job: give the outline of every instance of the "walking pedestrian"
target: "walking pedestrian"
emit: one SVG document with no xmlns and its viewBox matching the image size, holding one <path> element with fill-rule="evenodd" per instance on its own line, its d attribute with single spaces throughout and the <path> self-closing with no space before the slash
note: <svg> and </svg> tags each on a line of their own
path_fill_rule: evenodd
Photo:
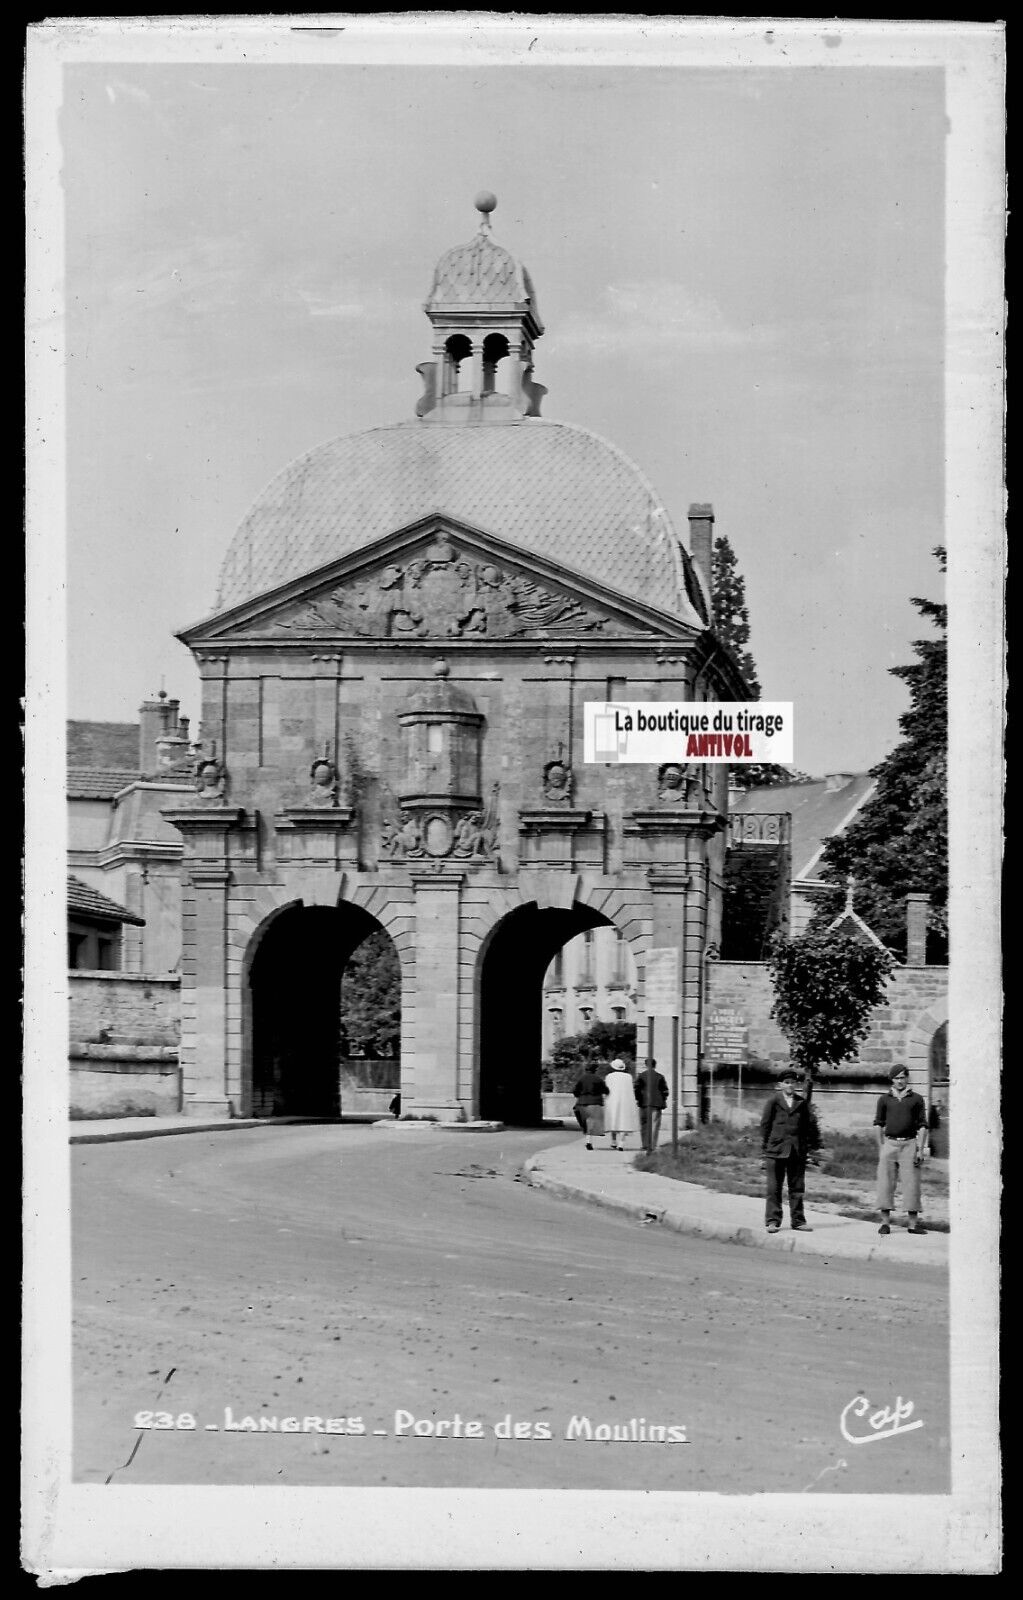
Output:
<svg viewBox="0 0 1023 1600">
<path fill-rule="evenodd" d="M 921 1203 L 921 1171 L 926 1158 L 928 1138 L 926 1107 L 922 1097 L 910 1089 L 909 1072 L 903 1064 L 895 1064 L 890 1073 L 891 1090 L 878 1099 L 874 1123 L 878 1145 L 877 1202 L 881 1216 L 880 1235 L 889 1235 L 891 1230 L 891 1216 L 897 1185 L 901 1181 L 903 1198 L 908 1214 L 908 1233 L 923 1234 L 927 1231 L 919 1222 Z"/>
<path fill-rule="evenodd" d="M 595 1063 L 591 1063 L 582 1072 L 573 1089 L 575 1099 L 574 1112 L 578 1123 L 586 1136 L 585 1149 L 593 1150 L 592 1138 L 604 1135 L 603 1102 L 609 1091 L 603 1076 Z"/>
<path fill-rule="evenodd" d="M 769 1097 L 763 1109 L 760 1125 L 766 1180 L 766 1226 L 769 1233 L 779 1232 L 783 1216 L 782 1195 L 783 1187 L 787 1182 L 791 1228 L 796 1231 L 814 1231 L 805 1219 L 804 1206 L 805 1174 L 810 1128 L 810 1097 L 813 1085 L 804 1093 L 806 1079 L 789 1065 L 780 1072 L 778 1089 Z"/>
<path fill-rule="evenodd" d="M 624 1149 L 627 1133 L 640 1131 L 640 1121 L 632 1077 L 623 1059 L 616 1058 L 611 1061 L 607 1079 L 608 1097 L 605 1115 L 605 1125 L 610 1137 L 612 1150 Z"/>
<path fill-rule="evenodd" d="M 662 1111 L 668 1102 L 668 1085 L 663 1075 L 656 1071 L 656 1060 L 649 1058 L 646 1070 L 637 1073 L 635 1084 L 635 1099 L 640 1110 L 644 1147 L 654 1152 L 658 1147 Z"/>
</svg>

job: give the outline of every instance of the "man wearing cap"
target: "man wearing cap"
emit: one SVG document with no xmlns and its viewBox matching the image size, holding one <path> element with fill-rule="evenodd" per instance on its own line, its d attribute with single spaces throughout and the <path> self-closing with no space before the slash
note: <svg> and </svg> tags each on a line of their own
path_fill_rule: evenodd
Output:
<svg viewBox="0 0 1023 1600">
<path fill-rule="evenodd" d="M 782 1196 L 783 1186 L 787 1181 L 791 1227 L 797 1231 L 814 1231 L 804 1218 L 805 1173 L 810 1127 L 810 1100 L 812 1081 L 804 1094 L 806 1078 L 789 1065 L 780 1072 L 779 1087 L 766 1101 L 761 1117 L 760 1126 L 766 1177 L 766 1226 L 769 1233 L 779 1232 L 783 1215 Z"/>
<path fill-rule="evenodd" d="M 878 1099 L 874 1123 L 878 1140 L 877 1201 L 882 1220 L 878 1231 L 882 1235 L 890 1234 L 890 1219 L 897 1183 L 901 1182 L 903 1195 L 908 1214 L 908 1233 L 923 1234 L 927 1231 L 919 1222 L 921 1199 L 921 1170 L 926 1157 L 928 1138 L 926 1107 L 922 1097 L 910 1089 L 908 1069 L 897 1063 L 890 1072 L 891 1090 Z"/>
</svg>

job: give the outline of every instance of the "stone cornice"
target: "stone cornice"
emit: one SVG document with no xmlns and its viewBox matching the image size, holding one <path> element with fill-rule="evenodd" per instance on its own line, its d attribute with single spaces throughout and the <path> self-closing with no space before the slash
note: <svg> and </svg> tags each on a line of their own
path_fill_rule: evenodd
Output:
<svg viewBox="0 0 1023 1600">
<path fill-rule="evenodd" d="M 604 817 L 594 818 L 594 814 L 588 810 L 561 809 L 553 807 L 519 812 L 519 833 L 574 833 L 590 828 L 603 828 L 605 821 Z"/>
<path fill-rule="evenodd" d="M 274 814 L 273 820 L 275 829 L 278 833 L 296 831 L 337 832 L 349 830 L 355 813 L 352 807 L 324 806 L 320 807 L 287 807 L 282 811 Z"/>
<path fill-rule="evenodd" d="M 727 822 L 726 816 L 720 812 L 688 809 L 669 811 L 661 809 L 630 813 L 623 823 L 623 833 L 628 836 L 648 838 L 659 835 L 708 838 L 725 827 Z"/>
<path fill-rule="evenodd" d="M 162 861 L 172 863 L 180 863 L 185 848 L 181 842 L 172 840 L 160 841 L 117 840 L 94 854 L 94 858 L 98 866 L 105 868 L 136 863 L 143 864 Z"/>
<path fill-rule="evenodd" d="M 655 866 L 647 869 L 647 878 L 651 891 L 655 893 L 675 893 L 687 890 L 691 884 L 691 875 L 686 869 L 663 866 Z"/>
<path fill-rule="evenodd" d="M 438 888 L 448 890 L 457 890 L 469 880 L 466 872 L 448 867 L 443 861 L 437 860 L 432 869 L 414 869 L 409 873 L 413 889 L 430 888 Z"/>
</svg>

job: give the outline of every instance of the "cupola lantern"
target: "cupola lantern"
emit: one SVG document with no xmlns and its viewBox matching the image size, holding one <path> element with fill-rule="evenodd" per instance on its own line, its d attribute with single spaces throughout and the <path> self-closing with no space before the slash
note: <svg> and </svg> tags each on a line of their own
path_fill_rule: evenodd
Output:
<svg viewBox="0 0 1023 1600">
<path fill-rule="evenodd" d="M 538 416 L 545 389 L 532 381 L 534 343 L 544 332 L 530 275 L 508 251 L 492 242 L 490 217 L 498 202 L 490 191 L 481 191 L 474 202 L 482 220 L 473 240 L 449 251 L 439 260 L 424 308 L 433 328 L 433 359 L 418 366 L 425 390 L 417 406 L 417 415 L 429 422 L 498 422 Z"/>
</svg>

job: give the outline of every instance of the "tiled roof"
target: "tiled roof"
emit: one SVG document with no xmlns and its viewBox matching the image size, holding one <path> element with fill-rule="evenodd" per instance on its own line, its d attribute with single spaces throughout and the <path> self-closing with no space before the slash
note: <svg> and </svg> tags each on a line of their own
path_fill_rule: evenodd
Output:
<svg viewBox="0 0 1023 1600">
<path fill-rule="evenodd" d="M 224 610 L 320 568 L 426 516 L 440 513 L 578 572 L 623 595 L 674 615 L 702 632 L 704 625 L 685 593 L 684 571 L 686 560 L 666 510 L 638 468 L 619 451 L 589 431 L 540 419 L 524 419 L 492 426 L 453 426 L 411 421 L 327 442 L 288 466 L 261 495 L 235 535 L 221 569 L 217 610 Z"/>
<path fill-rule="evenodd" d="M 96 920 L 145 926 L 145 919 L 128 910 L 68 873 L 68 913 Z"/>
<path fill-rule="evenodd" d="M 104 770 L 132 768 L 136 771 L 139 758 L 139 724 L 132 724 L 72 720 L 67 722 L 67 759 L 69 767 L 86 767 Z"/>
<path fill-rule="evenodd" d="M 140 775 L 138 769 L 126 770 L 95 769 L 79 767 L 70 767 L 67 776 L 67 794 L 69 799 L 111 799 L 131 783 L 139 781 Z"/>
<path fill-rule="evenodd" d="M 797 881 L 813 867 L 824 840 L 842 829 L 869 796 L 875 784 L 869 774 L 842 774 L 805 783 L 754 788 L 730 795 L 729 808 L 732 813 L 790 813 L 792 818 L 792 878 Z"/>
<path fill-rule="evenodd" d="M 501 309 L 515 305 L 522 305 L 533 297 L 532 284 L 508 251 L 495 244 L 486 233 L 480 232 L 470 243 L 448 250 L 438 263 L 425 308 L 443 307 L 448 308 Z"/>
</svg>

